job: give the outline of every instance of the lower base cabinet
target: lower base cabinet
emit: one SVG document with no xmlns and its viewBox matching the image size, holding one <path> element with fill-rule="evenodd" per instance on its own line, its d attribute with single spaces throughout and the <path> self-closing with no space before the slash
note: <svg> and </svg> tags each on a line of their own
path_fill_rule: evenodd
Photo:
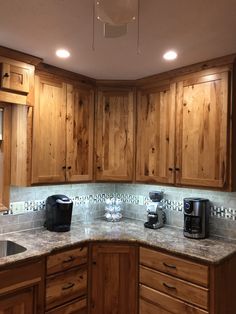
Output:
<svg viewBox="0 0 236 314">
<path fill-rule="evenodd" d="M 0 314 L 44 314 L 44 297 L 43 293 L 44 289 L 44 264 L 43 260 L 39 260 L 34 262 L 21 264 L 17 266 L 7 268 L 0 271 Z"/>
<path fill-rule="evenodd" d="M 90 310 L 90 314 L 136 314 L 138 310 L 138 303 L 137 305 L 138 297 L 138 262 L 137 258 L 138 248 L 135 246 L 125 244 L 105 243 L 101 243 L 99 244 L 93 244 L 91 248 L 92 252 L 91 271 L 91 291 Z"/>
</svg>

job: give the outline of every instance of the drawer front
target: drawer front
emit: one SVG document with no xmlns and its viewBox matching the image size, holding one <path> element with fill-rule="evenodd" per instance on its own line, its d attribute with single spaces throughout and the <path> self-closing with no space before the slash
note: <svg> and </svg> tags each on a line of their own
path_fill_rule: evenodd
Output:
<svg viewBox="0 0 236 314">
<path fill-rule="evenodd" d="M 86 246 L 82 247 L 80 247 L 75 249 L 67 250 L 67 251 L 54 254 L 48 256 L 47 261 L 47 275 L 50 275 L 59 272 L 87 263 L 87 252 L 88 250 Z"/>
<path fill-rule="evenodd" d="M 146 300 L 140 299 L 139 306 L 139 314 L 172 314 L 172 312 L 170 312 L 158 306 L 148 302 Z M 181 314 L 183 314 L 182 312 Z"/>
<path fill-rule="evenodd" d="M 192 282 L 203 286 L 208 288 L 209 278 L 209 271 L 208 266 L 203 265 L 190 261 L 167 254 L 162 253 L 149 249 L 141 247 L 140 250 L 140 262 L 141 264 L 155 269 L 175 276 Z"/>
<path fill-rule="evenodd" d="M 46 282 L 46 309 L 50 309 L 54 307 L 76 298 L 87 294 L 87 267 L 82 267 L 84 268 L 75 269 L 56 275 L 49 277 Z"/>
<path fill-rule="evenodd" d="M 208 289 L 198 286 L 176 278 L 170 276 L 151 269 L 149 269 L 143 266 L 140 266 L 140 282 L 145 285 L 158 290 L 167 294 L 188 302 L 198 306 L 204 309 L 208 309 Z"/>
<path fill-rule="evenodd" d="M 48 314 L 87 314 L 87 300 L 88 299 L 84 298 L 82 299 L 68 303 L 67 304 L 56 308 L 45 313 Z"/>
<path fill-rule="evenodd" d="M 207 314 L 209 313 L 196 307 L 190 305 L 182 301 L 172 297 L 166 294 L 148 287 L 140 284 L 140 309 L 141 313 L 149 313 L 149 312 L 142 310 L 142 308 L 154 309 L 157 308 L 166 309 L 167 313 L 180 314 Z M 150 313 L 158 313 L 161 311 L 156 309 L 156 312 L 152 312 L 150 309 Z M 151 302 L 152 304 L 148 303 Z"/>
</svg>

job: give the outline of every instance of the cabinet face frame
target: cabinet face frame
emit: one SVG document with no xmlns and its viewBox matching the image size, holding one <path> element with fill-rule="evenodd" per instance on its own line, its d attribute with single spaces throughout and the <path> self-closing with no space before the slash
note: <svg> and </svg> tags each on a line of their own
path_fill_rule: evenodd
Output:
<svg viewBox="0 0 236 314">
<path fill-rule="evenodd" d="M 136 110 L 134 89 L 104 88 L 99 88 L 97 92 L 95 119 L 95 160 L 94 164 L 95 180 L 98 181 L 106 181 L 129 182 L 133 181 L 134 177 L 134 168 L 135 158 L 134 154 L 135 140 L 135 118 Z"/>
<path fill-rule="evenodd" d="M 136 158 L 136 182 L 162 183 L 174 183 L 175 179 L 175 161 L 174 157 L 175 151 L 175 97 L 176 83 L 164 85 L 138 91 L 137 104 L 137 123 Z"/>
</svg>

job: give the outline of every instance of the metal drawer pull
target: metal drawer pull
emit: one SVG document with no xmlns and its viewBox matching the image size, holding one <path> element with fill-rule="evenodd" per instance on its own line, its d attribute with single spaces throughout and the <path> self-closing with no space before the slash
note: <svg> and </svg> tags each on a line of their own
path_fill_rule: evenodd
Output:
<svg viewBox="0 0 236 314">
<path fill-rule="evenodd" d="M 163 285 L 165 287 L 172 290 L 177 290 L 177 288 L 175 286 L 169 285 L 164 282 Z"/>
<path fill-rule="evenodd" d="M 170 268 L 174 269 L 178 268 L 174 265 L 168 264 L 164 262 L 163 261 L 163 265 Z"/>
<path fill-rule="evenodd" d="M 75 260 L 75 258 L 76 257 L 70 256 L 61 263 L 67 263 L 71 262 Z"/>
<path fill-rule="evenodd" d="M 61 288 L 63 289 L 61 290 L 66 290 L 71 288 L 74 287 L 75 283 L 69 283 Z"/>
</svg>

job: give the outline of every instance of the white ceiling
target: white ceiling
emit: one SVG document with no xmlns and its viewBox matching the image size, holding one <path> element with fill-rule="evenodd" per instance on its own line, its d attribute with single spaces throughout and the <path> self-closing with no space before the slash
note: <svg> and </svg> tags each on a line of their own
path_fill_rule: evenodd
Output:
<svg viewBox="0 0 236 314">
<path fill-rule="evenodd" d="M 172 69 L 236 52 L 236 0 L 141 0 L 140 17 L 140 45 L 141 53 L 137 55 L 137 26 L 136 22 L 129 23 L 127 35 L 116 39 L 104 39 L 103 34 L 103 24 L 99 21 L 95 20 L 95 51 L 92 50 L 93 0 L 0 0 L 0 45 L 19 50 L 43 58 L 44 62 L 95 78 L 106 79 L 134 79 L 163 72 Z M 168 62 L 162 60 L 163 53 L 170 48 L 176 49 L 179 55 L 178 61 Z M 55 49 L 62 47 L 69 48 L 72 57 L 68 60 L 60 60 L 55 57 Z"/>
</svg>

